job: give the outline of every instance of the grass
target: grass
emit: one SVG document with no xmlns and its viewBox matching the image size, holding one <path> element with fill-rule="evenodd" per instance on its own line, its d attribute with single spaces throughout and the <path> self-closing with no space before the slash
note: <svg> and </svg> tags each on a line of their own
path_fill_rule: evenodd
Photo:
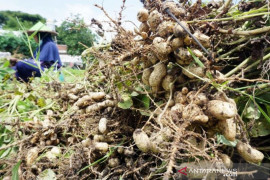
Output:
<svg viewBox="0 0 270 180">
<path fill-rule="evenodd" d="M 85 70 L 79 69 L 75 69 L 68 67 L 64 67 L 63 69 L 62 67 L 62 72 L 64 76 L 65 80 L 65 82 L 70 82 L 68 83 L 77 82 L 83 79 L 84 78 Z"/>
</svg>

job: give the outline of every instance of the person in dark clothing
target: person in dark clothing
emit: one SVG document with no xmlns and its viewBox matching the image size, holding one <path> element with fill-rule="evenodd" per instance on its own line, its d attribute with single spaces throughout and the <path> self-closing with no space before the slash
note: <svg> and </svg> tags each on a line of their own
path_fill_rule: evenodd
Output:
<svg viewBox="0 0 270 180">
<path fill-rule="evenodd" d="M 24 60 L 18 61 L 14 67 L 16 71 L 15 75 L 18 80 L 26 82 L 29 82 L 29 78 L 34 77 L 41 77 L 41 72 L 39 71 L 44 71 L 45 68 L 51 68 L 53 65 L 55 70 L 59 69 L 62 65 L 58 49 L 52 38 L 52 35 L 57 35 L 56 31 L 52 31 L 42 23 L 40 22 L 39 22 L 31 28 L 28 32 L 29 36 L 33 33 L 37 33 L 34 37 L 36 42 L 40 44 L 40 45 L 34 53 L 34 57 L 31 59 Z"/>
</svg>

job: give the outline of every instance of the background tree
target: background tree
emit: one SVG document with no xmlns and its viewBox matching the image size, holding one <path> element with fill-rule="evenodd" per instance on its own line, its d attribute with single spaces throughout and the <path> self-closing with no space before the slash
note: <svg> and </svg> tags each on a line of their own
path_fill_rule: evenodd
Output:
<svg viewBox="0 0 270 180">
<path fill-rule="evenodd" d="M 25 58 L 30 58 L 31 56 L 31 54 L 29 48 L 25 43 L 23 39 L 27 39 L 26 35 L 24 34 L 17 36 L 11 33 L 5 33 L 7 34 L 0 35 L 0 51 L 13 53 L 12 54 L 14 55 L 15 53 L 18 57 Z M 38 46 L 38 45 L 33 39 L 30 41 L 32 49 L 34 52 L 35 50 Z"/>
<path fill-rule="evenodd" d="M 44 22 L 46 22 L 46 19 L 41 16 L 37 14 L 30 14 L 19 11 L 0 11 L 0 27 L 1 25 L 3 29 L 10 30 L 19 30 L 21 29 L 20 26 L 17 21 L 16 17 L 17 17 L 21 24 L 27 29 L 31 27 L 36 23 L 39 21 Z"/>
<path fill-rule="evenodd" d="M 58 27 L 56 29 L 59 34 L 57 38 L 58 40 L 58 44 L 66 44 L 68 47 L 68 54 L 73 55 L 80 55 L 85 49 L 85 47 L 81 44 L 83 44 L 88 47 L 91 47 L 96 40 L 96 37 L 92 32 L 86 25 L 83 19 L 78 15 L 75 16 L 70 18 L 66 20 Z"/>
<path fill-rule="evenodd" d="M 33 25 L 39 21 L 44 22 L 46 22 L 46 19 L 39 15 L 34 15 L 18 11 L 0 11 L 0 27 L 6 30 L 20 30 L 21 28 L 17 20 L 17 18 L 24 28 L 28 29 L 33 26 Z M 15 35 L 12 33 L 6 33 L 0 35 L 0 51 L 3 51 L 10 52 L 14 55 L 15 54 L 23 58 L 28 58 L 31 56 L 30 52 L 23 39 L 23 38 L 26 39 L 25 35 L 23 34 L 19 36 Z M 32 49 L 35 50 L 37 46 L 33 39 L 31 42 Z"/>
<path fill-rule="evenodd" d="M 7 21 L 7 16 L 6 18 L 3 14 L 2 15 L 0 11 L 0 26 L 1 28 L 3 24 Z"/>
</svg>

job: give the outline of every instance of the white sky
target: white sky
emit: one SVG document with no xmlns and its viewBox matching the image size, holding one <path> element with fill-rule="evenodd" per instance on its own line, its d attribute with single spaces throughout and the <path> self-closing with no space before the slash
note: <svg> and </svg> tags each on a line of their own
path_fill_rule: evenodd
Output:
<svg viewBox="0 0 270 180">
<path fill-rule="evenodd" d="M 106 20 L 106 18 L 102 11 L 92 5 L 96 4 L 103 5 L 107 12 L 113 17 L 118 17 L 118 13 L 122 4 L 123 0 L 0 0 L 0 10 L 5 10 L 20 11 L 32 14 L 39 14 L 47 19 L 56 20 L 58 25 L 72 14 L 80 14 L 84 19 L 87 24 L 90 24 L 90 20 L 93 18 L 100 20 Z M 126 0 L 126 8 L 124 12 L 123 11 L 123 16 L 124 20 L 129 20 L 133 22 L 138 25 L 139 23 L 136 18 L 138 10 L 142 8 L 142 4 L 141 4 L 140 0 Z M 128 29 L 132 29 L 135 27 L 130 23 L 125 23 L 124 27 Z"/>
</svg>

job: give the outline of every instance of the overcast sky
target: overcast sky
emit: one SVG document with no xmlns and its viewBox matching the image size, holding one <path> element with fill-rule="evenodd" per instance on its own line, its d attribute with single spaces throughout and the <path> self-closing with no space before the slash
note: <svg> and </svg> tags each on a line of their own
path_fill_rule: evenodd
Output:
<svg viewBox="0 0 270 180">
<path fill-rule="evenodd" d="M 81 14 L 85 21 L 85 22 L 90 23 L 91 18 L 95 18 L 99 20 L 106 20 L 104 14 L 97 8 L 92 5 L 97 4 L 102 5 L 102 3 L 104 7 L 113 18 L 117 17 L 119 11 L 123 1 L 121 0 L 0 0 L 0 10 L 6 10 L 19 11 L 26 12 L 32 14 L 39 14 L 47 19 L 54 20 L 59 24 L 68 17 L 72 14 Z M 123 11 L 123 16 L 124 20 L 129 20 L 133 21 L 137 26 L 139 24 L 136 18 L 137 11 L 142 8 L 142 4 L 141 4 L 140 0 L 126 0 L 126 8 L 124 12 Z M 126 23 L 124 26 L 129 29 L 133 29 L 134 26 L 130 23 Z"/>
</svg>

